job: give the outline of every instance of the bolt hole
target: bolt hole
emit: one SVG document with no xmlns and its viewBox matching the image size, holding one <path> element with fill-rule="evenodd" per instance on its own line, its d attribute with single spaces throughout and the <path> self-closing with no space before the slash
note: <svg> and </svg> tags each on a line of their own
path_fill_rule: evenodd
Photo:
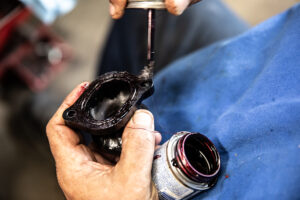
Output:
<svg viewBox="0 0 300 200">
<path fill-rule="evenodd" d="M 76 111 L 72 110 L 70 110 L 67 112 L 67 116 L 70 118 L 72 118 L 76 116 Z"/>
</svg>

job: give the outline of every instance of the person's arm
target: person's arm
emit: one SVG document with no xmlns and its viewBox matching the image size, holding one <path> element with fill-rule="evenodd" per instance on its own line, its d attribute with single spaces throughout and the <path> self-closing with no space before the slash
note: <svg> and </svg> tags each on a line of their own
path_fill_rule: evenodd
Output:
<svg viewBox="0 0 300 200">
<path fill-rule="evenodd" d="M 134 115 L 127 125 L 123 133 L 122 140 L 122 151 L 120 159 L 116 165 L 113 165 L 92 149 L 83 144 L 80 135 L 65 125 L 62 115 L 63 111 L 74 103 L 86 88 L 87 83 L 83 83 L 75 88 L 64 101 L 56 113 L 49 122 L 46 129 L 47 135 L 50 145 L 51 151 L 54 157 L 56 164 L 57 179 L 62 190 L 68 200 L 116 200 L 114 199 L 132 200 L 136 199 L 141 200 L 158 199 L 157 193 L 151 181 L 151 170 L 155 145 L 159 143 L 161 139 L 161 135 L 154 131 L 154 122 L 152 114 L 146 110 L 137 110 Z"/>
<path fill-rule="evenodd" d="M 180 15 L 190 4 L 195 3 L 200 1 L 202 0 L 165 0 L 165 4 L 168 11 L 173 14 L 176 15 Z M 112 18 L 117 19 L 121 18 L 124 12 L 127 2 L 127 0 L 110 0 L 110 13 L 112 17 Z"/>
</svg>

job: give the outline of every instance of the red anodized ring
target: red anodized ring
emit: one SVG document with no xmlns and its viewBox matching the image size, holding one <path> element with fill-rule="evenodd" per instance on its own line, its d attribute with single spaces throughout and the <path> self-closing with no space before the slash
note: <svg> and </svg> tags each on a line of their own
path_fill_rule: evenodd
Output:
<svg viewBox="0 0 300 200">
<path fill-rule="evenodd" d="M 215 165 L 219 165 L 217 167 L 212 174 L 204 174 L 195 169 L 190 162 L 189 162 L 185 152 L 185 145 L 186 139 L 190 136 L 199 133 L 189 133 L 179 139 L 178 143 L 176 146 L 175 155 L 177 162 L 178 166 L 183 172 L 185 174 L 191 179 L 197 182 L 210 181 L 210 180 L 215 178 L 218 173 L 220 168 L 219 157 L 218 153 L 212 151 L 211 146 L 215 147 L 214 146 L 213 143 L 206 137 L 202 135 L 200 136 L 205 138 L 204 143 L 212 154 L 213 158 L 215 158 L 216 162 Z"/>
</svg>

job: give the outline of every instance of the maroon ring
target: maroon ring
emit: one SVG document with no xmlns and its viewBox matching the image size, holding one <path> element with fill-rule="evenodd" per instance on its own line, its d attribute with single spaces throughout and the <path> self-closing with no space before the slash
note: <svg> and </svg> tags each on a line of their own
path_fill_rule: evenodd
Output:
<svg viewBox="0 0 300 200">
<path fill-rule="evenodd" d="M 213 148 L 216 149 L 213 144 L 208 138 L 201 134 L 199 134 L 202 138 L 206 140 L 204 143 L 212 154 L 216 161 L 215 165 L 217 165 L 217 169 L 214 170 L 214 173 L 210 174 L 206 174 L 202 173 L 195 169 L 189 161 L 186 155 L 185 150 L 185 143 L 187 138 L 192 135 L 198 134 L 199 133 L 190 133 L 179 139 L 178 143 L 176 146 L 175 154 L 176 160 L 179 166 L 179 167 L 183 172 L 185 174 L 191 179 L 197 182 L 209 181 L 210 180 L 215 178 L 219 171 L 220 167 L 219 158 L 219 154 L 215 151 L 214 153 L 211 149 Z"/>
</svg>

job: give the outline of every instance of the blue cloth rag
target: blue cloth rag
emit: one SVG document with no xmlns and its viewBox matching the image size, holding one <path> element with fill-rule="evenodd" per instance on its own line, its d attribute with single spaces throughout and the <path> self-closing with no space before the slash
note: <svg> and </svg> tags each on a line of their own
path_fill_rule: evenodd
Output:
<svg viewBox="0 0 300 200">
<path fill-rule="evenodd" d="M 163 141 L 167 140 L 175 133 L 179 131 L 199 132 L 209 137 L 216 146 L 220 154 L 222 166 L 218 184 L 210 190 L 203 192 L 193 199 L 300 199 L 300 3 L 284 13 L 278 15 L 237 37 L 214 44 L 202 50 L 193 53 L 171 64 L 155 77 L 155 94 L 145 102 L 156 118 L 156 129 L 162 133 Z"/>
</svg>

